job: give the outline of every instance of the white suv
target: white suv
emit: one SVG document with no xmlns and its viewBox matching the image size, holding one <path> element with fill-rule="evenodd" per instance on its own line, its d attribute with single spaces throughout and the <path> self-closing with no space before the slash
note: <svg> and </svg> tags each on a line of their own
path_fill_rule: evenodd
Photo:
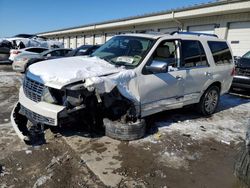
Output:
<svg viewBox="0 0 250 188">
<path fill-rule="evenodd" d="M 130 140 L 142 137 L 145 131 L 145 123 L 143 119 L 147 116 L 166 110 L 180 108 L 186 105 L 195 104 L 199 112 L 204 115 L 210 115 L 215 112 L 220 96 L 229 90 L 233 78 L 234 70 L 233 58 L 227 42 L 212 35 L 193 33 L 176 32 L 171 35 L 153 34 L 127 34 L 114 37 L 89 56 L 72 57 L 45 61 L 30 66 L 25 76 L 24 83 L 20 90 L 19 101 L 12 114 L 12 122 L 15 129 L 21 138 L 31 135 L 26 125 L 31 124 L 42 131 L 44 127 L 69 125 L 73 121 L 79 122 L 84 126 L 98 127 L 104 125 L 108 136 L 124 140 Z"/>
</svg>

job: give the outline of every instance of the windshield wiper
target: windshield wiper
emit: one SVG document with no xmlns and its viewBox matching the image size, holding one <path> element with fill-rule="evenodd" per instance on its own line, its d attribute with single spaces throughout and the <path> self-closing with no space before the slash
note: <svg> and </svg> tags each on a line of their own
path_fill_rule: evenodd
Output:
<svg viewBox="0 0 250 188">
<path fill-rule="evenodd" d="M 126 66 L 133 67 L 135 66 L 131 64 L 126 62 L 120 61 L 114 63 L 116 64 L 114 65 L 119 66 Z"/>
</svg>

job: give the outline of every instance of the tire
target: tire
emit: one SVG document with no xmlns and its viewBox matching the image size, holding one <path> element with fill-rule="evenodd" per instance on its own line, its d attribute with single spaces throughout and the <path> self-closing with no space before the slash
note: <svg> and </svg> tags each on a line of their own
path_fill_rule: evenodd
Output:
<svg viewBox="0 0 250 188">
<path fill-rule="evenodd" d="M 139 139 L 145 136 L 146 124 L 144 119 L 136 121 L 137 122 L 126 124 L 124 124 L 120 122 L 114 122 L 110 120 L 106 119 L 104 119 L 105 133 L 105 135 L 111 138 L 124 141 L 129 141 Z"/>
<path fill-rule="evenodd" d="M 211 115 L 215 112 L 219 102 L 220 96 L 220 91 L 218 87 L 216 86 L 210 86 L 204 93 L 201 98 L 199 103 L 197 104 L 197 108 L 198 112 L 202 114 L 203 115 L 207 116 Z"/>
<path fill-rule="evenodd" d="M 238 178 L 249 186 L 250 184 L 250 154 L 248 146 L 244 145 L 241 149 L 239 153 L 235 162 L 234 169 L 234 173 Z"/>
</svg>

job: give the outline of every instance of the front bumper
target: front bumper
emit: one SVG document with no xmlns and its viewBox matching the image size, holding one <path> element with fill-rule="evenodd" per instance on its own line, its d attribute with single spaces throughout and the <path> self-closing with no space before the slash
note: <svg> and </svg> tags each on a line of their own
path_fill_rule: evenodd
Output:
<svg viewBox="0 0 250 188">
<path fill-rule="evenodd" d="M 21 106 L 21 111 L 20 109 L 21 114 L 22 114 L 28 118 L 31 122 L 43 124 L 54 126 L 57 126 L 59 123 L 58 118 L 59 120 L 59 113 L 63 111 L 65 108 L 66 107 L 43 102 L 35 102 L 26 97 L 23 91 L 23 90 L 22 86 L 20 89 L 19 96 L 19 102 Z"/>
<path fill-rule="evenodd" d="M 250 89 L 250 77 L 245 76 L 235 75 L 233 79 L 232 86 L 232 88 L 239 88 L 246 89 Z"/>
</svg>

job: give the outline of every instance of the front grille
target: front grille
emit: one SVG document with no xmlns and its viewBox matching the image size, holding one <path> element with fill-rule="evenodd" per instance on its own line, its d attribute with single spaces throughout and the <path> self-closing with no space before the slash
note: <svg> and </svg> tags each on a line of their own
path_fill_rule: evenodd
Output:
<svg viewBox="0 0 250 188">
<path fill-rule="evenodd" d="M 44 85 L 31 79 L 27 77 L 25 77 L 23 85 L 24 92 L 27 98 L 31 99 L 32 101 L 39 102 L 41 101 L 41 97 L 43 92 L 44 86 Z"/>
<path fill-rule="evenodd" d="M 55 125 L 55 119 L 43 116 L 34 112 L 33 112 L 30 110 L 21 105 L 20 112 L 21 114 L 25 115 L 28 119 L 32 121 L 32 120 L 38 123 L 50 125 Z"/>
<path fill-rule="evenodd" d="M 236 68 L 236 73 L 237 75 L 246 76 L 250 77 L 250 68 Z"/>
</svg>

